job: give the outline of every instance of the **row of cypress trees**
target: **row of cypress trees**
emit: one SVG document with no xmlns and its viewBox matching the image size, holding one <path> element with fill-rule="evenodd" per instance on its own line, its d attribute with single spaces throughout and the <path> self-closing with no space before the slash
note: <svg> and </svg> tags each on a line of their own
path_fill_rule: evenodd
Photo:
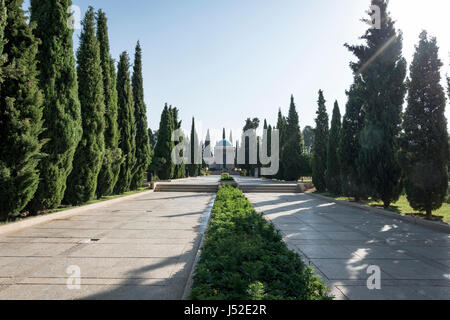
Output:
<svg viewBox="0 0 450 320">
<path fill-rule="evenodd" d="M 58 207 L 62 203 L 76 205 L 84 203 L 94 198 L 135 189 L 141 186 L 151 159 L 143 90 L 142 67 L 142 52 L 139 42 L 137 46 L 132 80 L 129 73 L 130 65 L 126 52 L 121 55 L 117 76 L 113 59 L 110 54 L 106 15 L 100 9 L 96 14 L 91 6 L 83 19 L 76 67 L 73 51 L 73 31 L 67 23 L 71 17 L 67 10 L 72 4 L 70 0 L 31 0 L 30 24 L 22 6 L 24 0 L 0 0 L 0 7 L 0 168 L 0 218 L 17 216 L 25 210 L 33 213 Z"/>
<path fill-rule="evenodd" d="M 319 108 L 317 113 L 314 148 L 313 180 L 318 191 L 327 191 L 337 194 L 344 194 L 358 199 L 370 197 L 383 202 L 385 207 L 398 200 L 404 189 L 412 207 L 431 216 L 433 210 L 440 208 L 447 195 L 449 148 L 448 142 L 447 123 L 445 116 L 446 99 L 444 89 L 441 85 L 441 69 L 442 63 L 439 59 L 437 43 L 435 38 L 429 38 L 426 32 L 422 32 L 410 69 L 410 77 L 405 81 L 408 66 L 402 55 L 402 34 L 395 29 L 394 23 L 387 10 L 387 0 L 372 0 L 372 4 L 381 7 L 381 29 L 369 29 L 362 38 L 367 43 L 355 46 L 345 45 L 357 57 L 357 61 L 350 64 L 354 74 L 354 82 L 347 94 L 348 100 L 342 124 L 338 104 L 334 108 L 331 130 L 328 129 L 328 120 L 323 92 L 319 92 Z M 403 106 L 406 93 L 408 93 L 406 110 L 403 114 Z"/>
<path fill-rule="evenodd" d="M 182 135 L 179 141 L 173 141 L 172 133 L 181 128 L 182 123 L 179 119 L 179 109 L 175 107 L 170 106 L 166 103 L 161 115 L 157 139 L 154 149 L 154 153 L 152 162 L 150 166 L 150 172 L 159 179 L 163 180 L 178 179 L 188 177 L 195 177 L 200 175 L 200 171 L 202 166 L 201 161 L 195 159 L 194 147 L 198 147 L 198 152 L 197 156 L 201 156 L 202 149 L 202 144 L 198 140 L 195 124 L 195 120 L 193 117 L 191 129 L 190 138 Z M 184 154 L 180 152 L 179 156 L 188 159 L 181 164 L 174 164 L 172 157 L 172 152 L 179 143 L 185 143 L 188 147 L 188 154 Z"/>
</svg>

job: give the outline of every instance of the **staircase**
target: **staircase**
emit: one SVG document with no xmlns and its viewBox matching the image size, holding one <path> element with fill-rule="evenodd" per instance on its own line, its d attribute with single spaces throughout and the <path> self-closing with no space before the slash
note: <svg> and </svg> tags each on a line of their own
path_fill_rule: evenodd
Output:
<svg viewBox="0 0 450 320">
<path fill-rule="evenodd" d="M 245 193 L 302 193 L 303 191 L 300 185 L 292 184 L 271 184 L 251 185 L 247 185 L 241 184 L 240 186 L 239 184 L 239 189 Z"/>
<path fill-rule="evenodd" d="M 158 183 L 155 187 L 155 192 L 172 192 L 195 193 L 217 193 L 218 191 L 219 186 L 218 185 L 210 184 L 202 184 L 204 185 L 196 184 L 185 184 L 165 183 Z"/>
</svg>

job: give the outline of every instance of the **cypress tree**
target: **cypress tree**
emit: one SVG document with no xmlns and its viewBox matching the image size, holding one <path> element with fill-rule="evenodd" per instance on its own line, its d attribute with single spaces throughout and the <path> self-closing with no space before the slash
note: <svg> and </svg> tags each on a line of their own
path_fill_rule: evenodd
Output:
<svg viewBox="0 0 450 320">
<path fill-rule="evenodd" d="M 97 197 L 99 198 L 112 194 L 118 178 L 120 170 L 120 166 L 123 160 L 122 156 L 122 152 L 119 146 L 118 109 L 118 98 L 116 84 L 116 75 L 114 63 L 110 53 L 109 40 L 107 22 L 107 18 L 103 10 L 97 11 L 97 37 L 100 47 L 100 55 L 102 71 L 105 103 L 105 132 L 104 136 L 105 142 L 105 152 L 100 172 L 98 176 Z"/>
<path fill-rule="evenodd" d="M 3 67 L 10 70 L 3 75 L 4 79 L 0 86 L 0 218 L 5 218 L 9 216 L 17 216 L 33 197 L 38 186 L 39 176 L 37 168 L 40 158 L 43 141 L 38 138 L 42 132 L 42 115 L 43 111 L 42 102 L 42 92 L 38 89 L 36 58 L 38 46 L 38 41 L 33 34 L 33 24 L 29 25 L 25 14 L 22 8 L 23 0 L 6 0 L 5 5 L 7 10 L 6 25 L 4 24 L 3 53 L 8 58 Z"/>
<path fill-rule="evenodd" d="M 67 188 L 64 199 L 65 203 L 76 205 L 87 202 L 94 198 L 97 187 L 97 180 L 101 167 L 103 159 L 105 147 L 104 135 L 105 125 L 105 112 L 103 82 L 100 54 L 100 47 L 95 32 L 95 13 L 93 8 L 90 6 L 82 23 L 83 28 L 80 38 L 80 46 L 77 53 L 79 88 L 79 99 L 81 104 L 81 108 L 83 135 L 80 143 L 76 151 L 73 166 L 73 170 L 68 179 Z"/>
<path fill-rule="evenodd" d="M 341 129 L 341 116 L 339 106 L 337 100 L 334 105 L 330 132 L 328 142 L 327 159 L 326 183 L 328 191 L 333 194 L 337 195 L 341 193 L 341 172 L 339 163 L 338 152 L 339 141 Z"/>
<path fill-rule="evenodd" d="M 315 134 L 314 141 L 314 150 L 312 168 L 312 176 L 314 185 L 318 192 L 325 192 L 327 188 L 326 185 L 327 158 L 329 130 L 329 119 L 326 108 L 325 101 L 322 89 L 319 92 L 318 106 L 319 106 L 317 113 Z"/>
<path fill-rule="evenodd" d="M 177 130 L 181 129 L 182 121 L 178 121 L 179 110 L 178 108 L 170 106 L 169 109 L 172 118 L 171 121 L 173 129 L 173 130 Z M 186 174 L 186 167 L 185 163 L 183 163 L 178 165 L 174 165 L 174 169 L 173 174 L 171 178 L 176 179 L 184 178 Z M 183 133 L 183 136 L 179 137 L 179 141 L 175 141 L 173 145 L 174 145 L 174 147 L 183 142 L 185 138 Z M 179 155 L 180 157 L 184 157 L 184 154 L 182 150 Z"/>
<path fill-rule="evenodd" d="M 154 160 L 154 165 L 160 179 L 165 180 L 171 179 L 173 175 L 174 171 L 174 166 L 172 162 L 171 155 L 172 151 L 174 147 L 174 143 L 171 138 L 173 130 L 172 116 L 172 112 L 166 104 L 163 110 L 161 117 L 158 134 L 158 139 L 155 147 Z"/>
<path fill-rule="evenodd" d="M 5 0 L 0 0 L 0 84 L 2 83 L 3 79 L 3 65 L 5 61 L 5 58 L 3 54 L 3 49 L 5 44 L 4 33 L 7 17 L 6 7 L 4 1 Z"/>
<path fill-rule="evenodd" d="M 281 108 L 280 108 L 278 113 L 277 128 L 279 131 L 280 142 L 279 146 L 280 158 L 279 170 L 277 175 L 276 176 L 277 179 L 283 180 L 284 178 L 284 169 L 285 165 L 283 157 L 283 152 L 286 142 L 286 133 L 287 121 L 286 117 L 282 114 Z"/>
<path fill-rule="evenodd" d="M 140 43 L 138 41 L 135 51 L 135 58 L 133 70 L 132 82 L 134 106 L 134 110 L 136 125 L 136 160 L 131 187 L 133 189 L 137 189 L 142 185 L 151 160 L 151 151 L 149 142 L 147 117 L 146 112 L 147 112 L 144 100 L 143 73 L 142 75 L 142 51 Z"/>
<path fill-rule="evenodd" d="M 114 189 L 115 194 L 121 194 L 130 190 L 132 179 L 132 173 L 136 162 L 135 158 L 136 146 L 136 127 L 134 113 L 133 97 L 130 76 L 130 61 L 127 52 L 123 52 L 120 56 L 118 67 L 117 78 L 118 106 L 118 122 L 120 135 L 119 146 L 123 153 L 124 159 L 120 167 L 119 177 Z"/>
<path fill-rule="evenodd" d="M 188 170 L 190 178 L 191 177 L 195 177 L 199 175 L 199 166 L 200 165 L 196 164 L 197 159 L 195 157 L 195 152 L 196 144 L 198 144 L 198 136 L 196 130 L 194 117 L 193 116 L 192 121 L 192 122 L 189 145 L 190 147 L 190 156 Z M 210 141 L 207 142 L 210 143 Z"/>
<path fill-rule="evenodd" d="M 410 78 L 408 85 L 407 109 L 404 115 L 402 147 L 403 168 L 405 173 L 405 184 L 407 197 L 411 206 L 416 210 L 426 212 L 429 219 L 432 217 L 432 211 L 439 209 L 445 200 L 448 188 L 448 170 L 447 165 L 449 157 L 449 151 L 447 127 L 447 120 L 445 116 L 446 98 L 444 88 L 440 85 L 441 77 L 440 70 L 443 65 L 439 58 L 438 49 L 436 38 L 428 38 L 426 31 L 422 31 L 410 70 Z"/>
<path fill-rule="evenodd" d="M 289 112 L 287 120 L 286 133 L 286 138 L 285 145 L 283 149 L 282 157 L 284 174 L 283 173 L 284 180 L 289 181 L 298 181 L 301 176 L 302 163 L 303 157 L 303 139 L 300 128 L 299 123 L 299 119 L 294 100 L 294 98 L 292 95 L 291 102 Z"/>
<path fill-rule="evenodd" d="M 342 186 L 342 192 L 349 197 L 354 197 L 356 201 L 366 196 L 365 195 L 364 186 L 361 179 L 358 168 L 358 158 L 361 146 L 360 142 L 361 134 L 364 124 L 364 100 L 361 93 L 362 85 L 358 79 L 351 87 L 347 93 L 348 99 L 346 106 L 346 112 L 343 119 L 342 129 L 339 144 L 339 161 L 341 170 Z"/>
<path fill-rule="evenodd" d="M 402 172 L 398 159 L 399 144 L 398 140 L 400 132 L 402 108 L 406 91 L 404 80 L 406 76 L 406 62 L 402 55 L 402 34 L 396 31 L 394 23 L 387 10 L 387 0 L 372 0 L 372 5 L 380 7 L 381 21 L 381 29 L 370 28 L 362 38 L 366 43 L 362 45 L 354 46 L 345 45 L 358 58 L 357 62 L 351 64 L 355 76 L 360 79 L 364 85 L 363 96 L 365 103 L 365 124 L 361 136 L 361 149 L 358 162 L 360 171 L 372 198 L 382 200 L 386 208 L 398 199 L 402 190 Z"/>
<path fill-rule="evenodd" d="M 60 205 L 65 193 L 67 179 L 72 170 L 74 155 L 82 134 L 81 119 L 81 109 L 78 97 L 78 85 L 72 39 L 73 30 L 69 29 L 67 22 L 69 16 L 67 10 L 73 3 L 69 0 L 58 1 L 54 0 L 31 0 L 31 21 L 35 22 L 37 26 L 34 30 L 34 35 L 41 40 L 38 49 L 37 55 L 39 75 L 39 85 L 44 95 L 44 103 L 43 116 L 45 129 L 40 138 L 47 141 L 42 150 L 46 155 L 39 164 L 40 180 L 37 192 L 28 207 L 33 212 L 54 208 Z"/>
<path fill-rule="evenodd" d="M 313 150 L 314 140 L 314 129 L 310 126 L 306 126 L 302 132 L 302 133 L 304 140 L 305 152 L 308 154 L 312 154 Z"/>
</svg>

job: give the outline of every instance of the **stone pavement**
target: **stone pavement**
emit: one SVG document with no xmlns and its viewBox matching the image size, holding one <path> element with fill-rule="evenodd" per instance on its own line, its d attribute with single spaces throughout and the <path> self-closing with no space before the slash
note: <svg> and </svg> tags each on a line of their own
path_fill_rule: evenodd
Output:
<svg viewBox="0 0 450 320">
<path fill-rule="evenodd" d="M 413 300 L 432 299 L 450 299 L 450 235 L 406 222 L 375 214 L 365 210 L 332 203 L 304 194 L 246 194 L 247 198 L 255 205 L 256 210 L 263 213 L 282 233 L 289 248 L 297 252 L 318 271 L 319 275 L 327 282 L 331 289 L 331 293 L 338 299 L 380 299 L 384 300 L 407 299 Z M 367 271 L 369 266 L 378 266 L 381 270 L 381 290 L 369 290 L 366 283 L 370 275 Z"/>
<path fill-rule="evenodd" d="M 212 194 L 172 193 L 150 193 L 134 199 L 121 202 L 109 207 L 88 211 L 64 220 L 57 220 L 15 233 L 0 237 L 0 299 L 126 299 L 181 299 L 200 242 L 201 232 L 204 227 L 204 212 L 212 198 Z M 69 272 L 78 269 L 81 273 L 81 286 L 79 290 L 70 290 L 67 286 Z M 71 270 L 67 270 L 71 266 L 75 267 Z"/>
</svg>

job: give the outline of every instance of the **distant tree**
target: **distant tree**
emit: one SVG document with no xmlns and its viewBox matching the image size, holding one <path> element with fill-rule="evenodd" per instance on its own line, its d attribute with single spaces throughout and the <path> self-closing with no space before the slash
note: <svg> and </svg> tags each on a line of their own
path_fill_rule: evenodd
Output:
<svg viewBox="0 0 450 320">
<path fill-rule="evenodd" d="M 103 81 L 103 85 L 105 101 L 105 154 L 103 160 L 101 169 L 98 177 L 97 196 L 99 199 L 103 196 L 111 195 L 114 191 L 115 186 L 119 177 L 120 167 L 123 161 L 122 151 L 119 147 L 119 142 L 120 134 L 118 124 L 118 108 L 117 77 L 114 64 L 110 52 L 107 19 L 105 14 L 101 9 L 97 13 L 97 37 L 100 47 L 100 53 Z"/>
<path fill-rule="evenodd" d="M 362 85 L 358 78 L 347 93 L 348 99 L 346 106 L 346 112 L 344 116 L 343 121 L 339 144 L 339 161 L 341 169 L 342 185 L 342 190 L 343 194 L 349 197 L 354 197 L 358 201 L 362 198 L 366 197 L 365 189 L 360 176 L 358 168 L 358 158 L 361 147 L 361 134 L 364 124 L 364 100 L 362 94 Z"/>
<path fill-rule="evenodd" d="M 314 138 L 315 132 L 314 134 L 314 129 L 310 126 L 306 126 L 303 131 L 302 133 L 304 140 L 305 152 L 308 154 L 312 154 L 313 152 Z"/>
<path fill-rule="evenodd" d="M 398 139 L 400 134 L 402 109 L 406 88 L 404 82 L 406 75 L 406 62 L 402 55 L 402 34 L 396 31 L 394 23 L 387 10 L 387 0 L 372 0 L 371 4 L 380 8 L 381 20 L 381 28 L 369 28 L 362 37 L 364 44 L 352 46 L 346 45 L 351 52 L 357 57 L 358 61 L 351 64 L 355 77 L 360 79 L 363 84 L 363 96 L 365 103 L 365 124 L 361 136 L 361 147 L 358 164 L 364 183 L 368 187 L 370 195 L 375 199 L 382 200 L 386 208 L 398 199 L 402 190 L 402 171 L 398 159 L 399 144 Z M 365 21 L 373 20 L 371 17 Z"/>
<path fill-rule="evenodd" d="M 151 131 L 153 130 L 149 128 L 148 131 L 149 141 L 151 149 L 152 150 L 154 150 L 155 147 L 157 142 L 158 131 Z"/>
<path fill-rule="evenodd" d="M 65 194 L 64 201 L 67 204 L 78 205 L 89 201 L 94 198 L 97 187 L 97 180 L 103 159 L 105 146 L 104 141 L 105 120 L 104 119 L 105 113 L 103 83 L 99 43 L 95 34 L 95 14 L 93 8 L 90 7 L 82 23 L 83 29 L 80 38 L 80 46 L 77 53 L 79 88 L 79 96 L 81 107 L 83 133 L 81 141 L 76 151 L 73 166 L 73 170 L 68 179 L 67 189 Z"/>
<path fill-rule="evenodd" d="M 149 142 L 148 131 L 147 112 L 144 100 L 144 92 L 142 68 L 142 51 L 140 43 L 138 41 L 135 51 L 135 59 L 133 68 L 132 85 L 133 90 L 134 112 L 136 124 L 136 163 L 134 168 L 133 177 L 131 184 L 131 189 L 136 189 L 142 186 L 147 170 L 151 160 L 151 151 Z"/>
<path fill-rule="evenodd" d="M 37 169 L 39 161 L 42 156 L 41 149 L 44 141 L 38 139 L 42 131 L 43 119 L 42 93 L 38 87 L 38 76 L 36 55 L 38 48 L 38 41 L 33 34 L 33 24 L 29 25 L 25 13 L 22 9 L 23 0 L 7 0 L 6 5 L 6 25 L 5 21 L 5 9 L 0 7 L 0 32 L 3 36 L 0 40 L 3 53 L 2 60 L 3 65 L 1 75 L 4 81 L 0 83 L 0 218 L 14 217 L 19 214 L 33 197 L 38 186 L 39 178 L 39 173 Z"/>
<path fill-rule="evenodd" d="M 410 70 L 410 79 L 408 83 L 408 103 L 403 122 L 404 135 L 402 141 L 402 153 L 406 192 L 410 205 L 416 210 L 426 212 L 429 219 L 432 217 L 432 211 L 439 209 L 447 197 L 448 183 L 448 170 L 449 150 L 447 124 L 447 120 L 445 116 L 446 100 L 444 88 L 440 85 L 441 75 L 440 70 L 443 65 L 439 58 L 438 47 L 435 38 L 428 39 L 426 31 L 422 31 Z"/>
<path fill-rule="evenodd" d="M 183 122 L 178 119 L 179 115 L 179 109 L 175 107 L 170 106 L 169 109 L 171 112 L 173 128 L 175 130 L 180 130 L 181 128 L 182 123 Z M 174 170 L 172 178 L 174 179 L 178 179 L 183 178 L 186 176 L 186 165 L 187 164 L 184 163 L 177 165 L 174 166 Z M 183 143 L 184 139 L 188 139 L 184 135 L 179 138 L 179 141 L 175 141 L 174 143 L 174 147 L 181 143 Z M 179 155 L 180 157 L 184 157 L 184 154 L 182 150 Z"/>
<path fill-rule="evenodd" d="M 284 148 L 286 144 L 287 136 L 286 132 L 287 130 L 287 120 L 285 116 L 282 115 L 281 108 L 280 108 L 278 113 L 277 128 L 279 130 L 280 142 L 279 146 L 280 156 L 280 161 L 278 174 L 275 177 L 278 179 L 283 180 L 284 178 L 284 166 L 285 164 L 282 157 Z"/>
<path fill-rule="evenodd" d="M 159 127 L 157 143 L 154 150 L 154 158 L 152 164 L 152 168 L 156 171 L 159 178 L 163 180 L 167 180 L 172 178 L 174 171 L 174 166 L 172 162 L 171 155 L 172 151 L 174 147 L 174 143 L 172 140 L 172 134 L 174 126 L 172 122 L 172 112 L 166 104 L 162 113 Z"/>
<path fill-rule="evenodd" d="M 329 131 L 329 119 L 326 108 L 325 101 L 322 89 L 319 92 L 318 106 L 319 106 L 317 113 L 314 143 L 313 149 L 314 149 L 312 168 L 313 183 L 314 183 L 316 189 L 320 192 L 325 192 L 327 189 L 326 184 L 327 158 Z"/>
<path fill-rule="evenodd" d="M 291 102 L 288 116 L 287 120 L 286 133 L 286 139 L 281 158 L 283 162 L 283 169 L 284 171 L 283 176 L 283 180 L 290 181 L 298 181 L 301 176 L 302 171 L 303 153 L 303 139 L 300 128 L 299 123 L 299 119 L 294 100 L 294 96 L 291 96 Z"/>
<path fill-rule="evenodd" d="M 121 194 L 130 191 L 133 174 L 133 170 L 136 162 L 135 156 L 136 152 L 136 126 L 134 108 L 133 96 L 130 77 L 130 61 L 127 52 L 123 52 L 120 56 L 118 65 L 117 80 L 118 104 L 118 122 L 120 135 L 119 146 L 123 153 L 124 160 L 121 164 L 119 177 L 114 189 L 115 194 Z"/>
<path fill-rule="evenodd" d="M 247 174 L 254 175 L 254 170 L 257 165 L 258 164 L 250 164 L 250 141 L 249 137 L 246 137 L 242 144 L 244 144 L 244 146 L 240 146 L 241 148 L 244 147 L 245 153 L 245 163 L 240 165 L 241 169 L 246 170 Z M 257 118 L 250 119 L 249 117 L 246 121 L 245 125 L 243 128 L 243 132 L 245 132 L 249 130 L 255 130 L 255 131 L 259 128 L 260 122 L 261 121 Z M 256 132 L 255 134 L 255 142 L 256 140 Z"/>
<path fill-rule="evenodd" d="M 338 155 L 338 151 L 339 141 L 341 130 L 341 115 L 339 107 L 337 100 L 334 105 L 333 115 L 332 117 L 331 128 L 328 141 L 327 158 L 327 163 L 326 180 L 327 190 L 333 194 L 337 195 L 341 193 L 341 173 Z"/>
<path fill-rule="evenodd" d="M 190 178 L 191 177 L 195 177 L 199 175 L 200 173 L 200 166 L 195 162 L 198 162 L 198 157 L 196 160 L 195 148 L 197 148 L 198 140 L 198 136 L 196 130 L 195 122 L 195 118 L 193 116 L 192 121 L 189 143 L 190 148 L 189 153 L 189 158 L 190 156 L 188 168 Z"/>
</svg>

